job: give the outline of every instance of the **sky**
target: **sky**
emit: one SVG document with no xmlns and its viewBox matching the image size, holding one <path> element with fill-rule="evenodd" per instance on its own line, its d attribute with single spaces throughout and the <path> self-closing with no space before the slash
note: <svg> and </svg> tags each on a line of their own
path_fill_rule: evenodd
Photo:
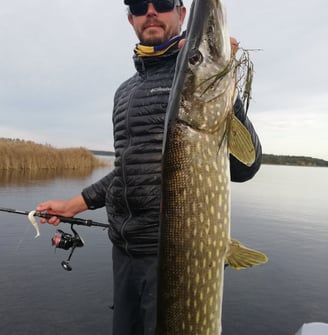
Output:
<svg viewBox="0 0 328 335">
<path fill-rule="evenodd" d="M 127 20 L 127 12 L 122 0 L 0 0 L 0 137 L 25 139 L 58 147 L 83 147 L 96 150 L 113 150 L 113 136 L 111 120 L 114 94 L 119 84 L 136 72 L 132 61 L 133 49 L 138 40 Z M 255 68 L 253 88 L 253 96 L 248 114 L 260 137 L 264 153 L 308 156 L 328 160 L 328 73 L 327 68 L 328 36 L 328 0 L 278 0 L 274 1 L 260 0 L 225 0 L 230 35 L 236 37 L 244 49 L 252 49 L 251 56 Z M 192 0 L 184 0 L 188 10 Z"/>
</svg>

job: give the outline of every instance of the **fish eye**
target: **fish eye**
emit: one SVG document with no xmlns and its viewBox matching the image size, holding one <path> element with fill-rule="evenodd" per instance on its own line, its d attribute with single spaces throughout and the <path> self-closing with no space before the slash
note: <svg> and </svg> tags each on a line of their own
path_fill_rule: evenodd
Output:
<svg viewBox="0 0 328 335">
<path fill-rule="evenodd" d="M 191 53 L 191 54 L 189 58 L 189 63 L 194 66 L 200 65 L 203 61 L 203 57 L 202 53 L 198 50 L 193 50 Z"/>
</svg>

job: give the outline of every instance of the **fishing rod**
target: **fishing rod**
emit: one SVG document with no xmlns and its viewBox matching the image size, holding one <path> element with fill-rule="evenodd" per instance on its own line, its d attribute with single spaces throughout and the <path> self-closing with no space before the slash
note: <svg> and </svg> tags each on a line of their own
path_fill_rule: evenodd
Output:
<svg viewBox="0 0 328 335">
<path fill-rule="evenodd" d="M 35 219 L 35 216 L 48 219 L 55 216 L 62 222 L 71 224 L 71 229 L 73 234 L 66 233 L 58 228 L 55 234 L 51 239 L 53 247 L 54 245 L 56 250 L 58 248 L 66 250 L 72 249 L 66 261 L 61 262 L 62 267 L 67 271 L 71 271 L 72 269 L 70 262 L 73 253 L 76 247 L 84 247 L 84 241 L 79 235 L 73 227 L 73 225 L 80 225 L 89 227 L 94 226 L 108 228 L 110 224 L 106 224 L 87 219 L 60 216 L 47 213 L 32 211 L 27 211 L 0 207 L 0 212 L 4 212 L 23 215 L 26 215 L 31 223 L 35 228 L 37 233 L 35 237 L 37 237 L 40 235 L 38 225 Z"/>
<path fill-rule="evenodd" d="M 106 224 L 94 221 L 89 219 L 85 219 L 72 217 L 67 217 L 51 214 L 40 212 L 34 212 L 34 214 L 32 215 L 42 218 L 50 219 L 51 217 L 56 216 L 61 222 L 66 223 L 85 226 L 95 226 L 99 227 L 108 228 L 110 224 Z M 28 216 L 31 212 L 30 211 L 26 211 L 9 208 L 6 208 L 0 207 L 0 211 L 2 212 L 6 212 L 15 214 L 19 214 Z"/>
</svg>

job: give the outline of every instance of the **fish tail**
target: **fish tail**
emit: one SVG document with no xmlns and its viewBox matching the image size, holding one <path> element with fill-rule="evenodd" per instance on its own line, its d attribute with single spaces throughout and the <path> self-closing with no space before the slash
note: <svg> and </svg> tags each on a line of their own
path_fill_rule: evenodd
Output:
<svg viewBox="0 0 328 335">
<path fill-rule="evenodd" d="M 234 240 L 232 239 L 229 246 L 228 256 L 226 258 L 226 263 L 231 267 L 238 270 L 253 267 L 253 266 L 265 263 L 268 261 L 268 257 L 263 253 L 259 251 L 247 248 L 241 244 L 238 240 Z"/>
</svg>

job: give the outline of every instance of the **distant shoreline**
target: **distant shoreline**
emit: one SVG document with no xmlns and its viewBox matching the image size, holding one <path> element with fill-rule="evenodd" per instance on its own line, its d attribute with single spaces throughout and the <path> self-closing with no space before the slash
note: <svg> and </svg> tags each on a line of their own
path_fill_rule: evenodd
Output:
<svg viewBox="0 0 328 335">
<path fill-rule="evenodd" d="M 303 156 L 278 155 L 268 154 L 263 154 L 262 161 L 263 164 L 272 165 L 280 165 L 295 166 L 324 167 L 328 167 L 328 161 L 321 159 Z M 90 150 L 94 155 L 107 156 L 115 157 L 115 153 L 112 151 Z"/>
<path fill-rule="evenodd" d="M 328 167 L 328 161 L 321 159 L 303 156 L 278 155 L 268 154 L 263 154 L 262 161 L 263 164 L 278 165 L 298 166 L 317 167 Z"/>
<path fill-rule="evenodd" d="M 46 145 L 38 144 L 31 141 L 27 141 L 18 139 L 0 138 L 0 151 L 1 157 L 0 166 L 0 170 L 13 169 L 19 170 L 24 169 L 62 169 L 68 168 L 72 169 L 91 168 L 105 165 L 105 162 L 99 160 L 94 156 L 100 156 L 115 157 L 115 153 L 112 151 L 87 149 L 82 147 L 78 148 L 65 148 L 59 149 Z M 304 156 L 278 155 L 270 154 L 263 154 L 262 159 L 262 164 L 273 165 L 300 166 L 313 167 L 328 167 L 328 161 L 316 158 Z"/>
</svg>

